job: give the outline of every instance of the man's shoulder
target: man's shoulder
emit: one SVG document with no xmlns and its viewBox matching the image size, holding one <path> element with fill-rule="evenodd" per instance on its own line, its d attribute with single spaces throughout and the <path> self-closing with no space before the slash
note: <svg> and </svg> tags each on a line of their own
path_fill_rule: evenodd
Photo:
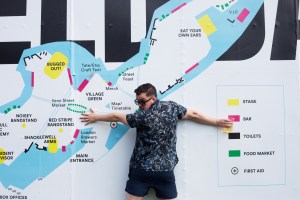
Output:
<svg viewBox="0 0 300 200">
<path fill-rule="evenodd" d="M 163 104 L 172 104 L 177 103 L 171 100 L 167 100 L 163 101 L 159 100 L 158 103 Z"/>
<path fill-rule="evenodd" d="M 162 110 L 169 109 L 167 110 L 172 109 L 177 109 L 186 108 L 180 104 L 176 102 L 171 100 L 166 100 L 168 101 L 161 101 L 157 102 L 157 103 L 155 107 L 157 109 L 164 109 Z"/>
<path fill-rule="evenodd" d="M 168 105 L 175 106 L 180 105 L 180 104 L 176 102 L 171 100 L 166 100 L 168 101 L 160 101 L 160 104 L 163 105 Z"/>
</svg>

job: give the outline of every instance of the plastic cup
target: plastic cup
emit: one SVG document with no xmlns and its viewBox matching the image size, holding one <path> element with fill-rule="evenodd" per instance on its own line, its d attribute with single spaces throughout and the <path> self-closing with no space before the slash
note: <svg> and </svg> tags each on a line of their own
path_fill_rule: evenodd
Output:
<svg viewBox="0 0 300 200">
<path fill-rule="evenodd" d="M 233 131 L 233 123 L 232 125 L 232 126 L 225 128 L 223 128 L 223 131 L 227 133 L 229 133 Z M 230 118 L 228 119 L 231 120 L 233 122 L 234 122 L 234 119 Z"/>
</svg>

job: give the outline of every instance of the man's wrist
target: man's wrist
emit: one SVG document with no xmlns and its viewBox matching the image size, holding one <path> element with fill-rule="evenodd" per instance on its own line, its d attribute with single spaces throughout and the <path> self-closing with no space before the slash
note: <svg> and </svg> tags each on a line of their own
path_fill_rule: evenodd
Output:
<svg viewBox="0 0 300 200">
<path fill-rule="evenodd" d="M 219 126 L 218 123 L 219 120 L 217 118 L 215 121 L 215 126 L 219 127 L 217 126 Z"/>
</svg>

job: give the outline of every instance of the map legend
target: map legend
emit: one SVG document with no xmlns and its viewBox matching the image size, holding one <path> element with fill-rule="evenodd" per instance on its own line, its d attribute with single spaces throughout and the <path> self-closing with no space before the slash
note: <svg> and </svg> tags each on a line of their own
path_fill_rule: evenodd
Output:
<svg viewBox="0 0 300 200">
<path fill-rule="evenodd" d="M 240 133 L 228 133 L 228 139 L 240 139 Z"/>
<path fill-rule="evenodd" d="M 227 118 L 233 121 L 233 127 L 225 129 L 219 129 L 218 140 L 218 178 L 219 186 L 275 185 L 285 184 L 285 170 L 285 148 L 284 111 L 283 86 L 217 86 L 217 111 L 220 118 Z"/>
</svg>

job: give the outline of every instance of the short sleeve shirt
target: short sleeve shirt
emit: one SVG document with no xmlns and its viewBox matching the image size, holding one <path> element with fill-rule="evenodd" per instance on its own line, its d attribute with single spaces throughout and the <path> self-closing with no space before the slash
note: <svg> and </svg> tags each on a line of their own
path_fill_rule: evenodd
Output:
<svg viewBox="0 0 300 200">
<path fill-rule="evenodd" d="M 130 161 L 130 168 L 142 169 L 148 171 L 168 171 L 173 170 L 178 161 L 176 149 L 176 140 L 177 142 L 176 132 L 177 122 L 185 116 L 187 109 L 184 107 L 172 101 L 162 101 L 156 100 L 148 110 L 142 110 L 132 114 L 127 114 L 126 117 L 129 126 L 133 128 L 135 127 L 137 131 L 135 146 Z"/>
</svg>

